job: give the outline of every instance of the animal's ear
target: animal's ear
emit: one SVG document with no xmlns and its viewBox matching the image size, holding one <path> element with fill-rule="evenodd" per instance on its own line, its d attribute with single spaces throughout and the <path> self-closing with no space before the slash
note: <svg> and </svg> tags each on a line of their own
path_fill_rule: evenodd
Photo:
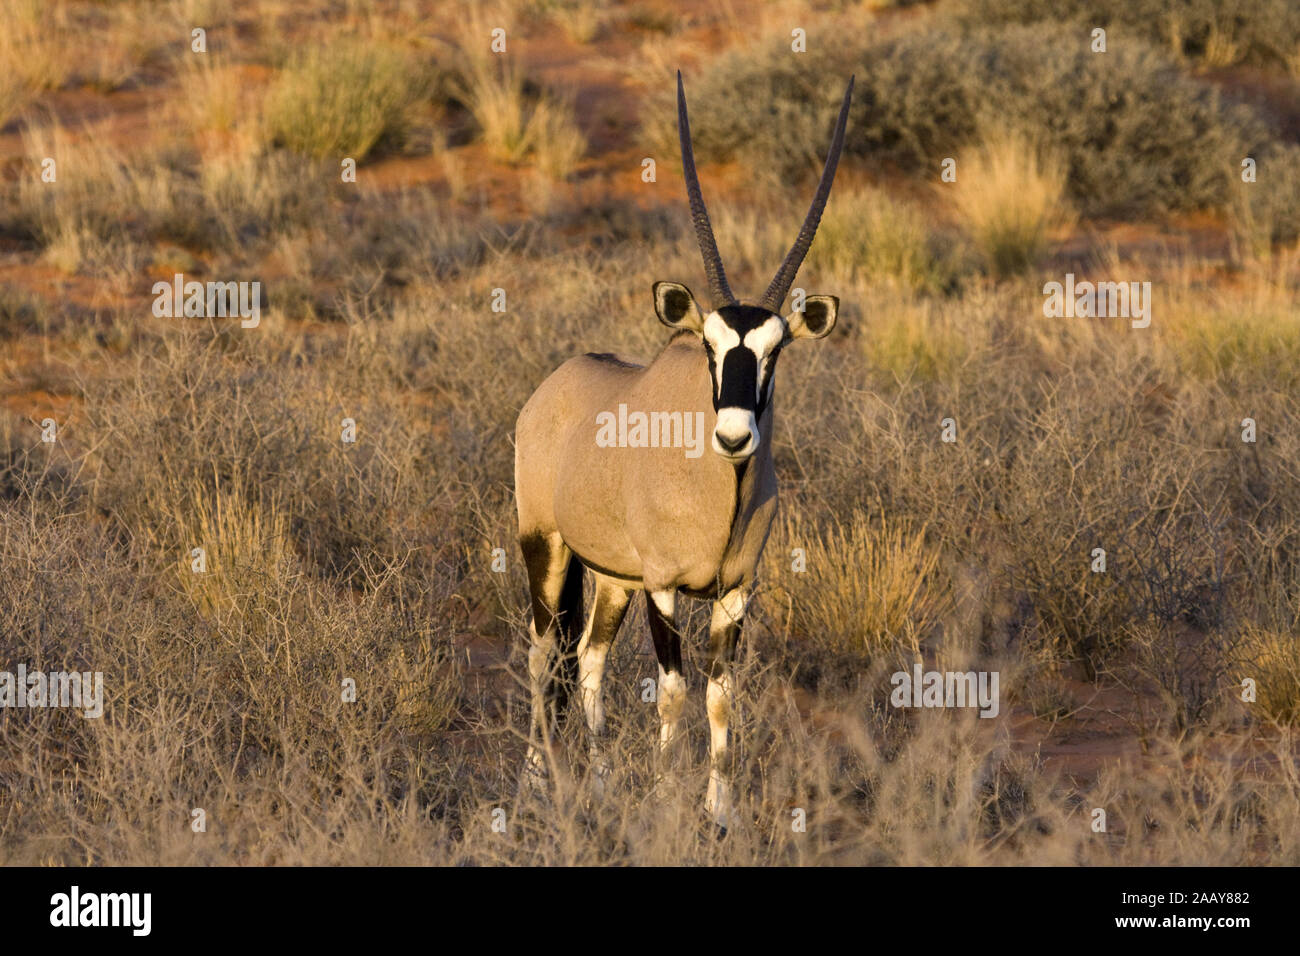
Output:
<svg viewBox="0 0 1300 956">
<path fill-rule="evenodd" d="M 839 300 L 836 296 L 822 295 L 814 295 L 805 297 L 803 310 L 791 313 L 786 319 L 790 339 L 805 338 L 819 339 L 827 335 L 834 327 L 837 317 Z"/>
<path fill-rule="evenodd" d="M 661 323 L 675 329 L 684 329 L 701 332 L 703 324 L 703 315 L 690 290 L 682 284 L 660 280 L 653 285 L 656 311 Z"/>
</svg>

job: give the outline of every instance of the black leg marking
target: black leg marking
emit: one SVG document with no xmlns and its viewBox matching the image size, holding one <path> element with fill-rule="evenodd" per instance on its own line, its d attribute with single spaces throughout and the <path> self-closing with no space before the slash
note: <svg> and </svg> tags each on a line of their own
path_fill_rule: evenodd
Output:
<svg viewBox="0 0 1300 956">
<path fill-rule="evenodd" d="M 661 720 L 660 737 L 660 754 L 672 758 L 676 757 L 676 747 L 686 695 L 686 684 L 682 671 L 680 635 L 674 626 L 675 592 L 659 592 L 669 606 L 667 614 L 659 607 L 651 593 L 647 592 L 647 614 L 659 664 L 658 711 Z"/>
<path fill-rule="evenodd" d="M 659 665 L 667 673 L 682 674 L 680 636 L 676 630 L 672 618 L 664 616 L 649 593 L 646 592 L 647 613 L 652 637 Z"/>
<path fill-rule="evenodd" d="M 577 690 L 578 674 L 577 647 L 581 636 L 583 621 L 583 567 L 576 558 L 570 557 L 561 594 L 559 620 L 559 644 L 557 648 L 558 678 L 555 682 L 554 701 L 557 717 L 566 715 L 568 703 Z"/>
</svg>

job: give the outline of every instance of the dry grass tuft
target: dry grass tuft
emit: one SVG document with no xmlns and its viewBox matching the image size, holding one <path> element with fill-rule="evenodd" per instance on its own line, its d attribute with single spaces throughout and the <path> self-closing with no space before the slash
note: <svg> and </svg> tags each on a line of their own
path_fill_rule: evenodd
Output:
<svg viewBox="0 0 1300 956">
<path fill-rule="evenodd" d="M 481 137 L 496 158 L 514 164 L 532 161 L 544 174 L 562 180 L 571 174 L 587 149 L 586 139 L 578 125 L 571 106 L 552 92 L 533 88 L 515 59 L 510 54 L 496 54 L 485 48 L 482 38 L 489 34 L 480 20 L 471 19 L 480 29 L 466 26 L 458 48 L 458 57 L 462 64 L 459 76 L 453 85 L 472 113 Z"/>
<path fill-rule="evenodd" d="M 229 488 L 196 483 L 158 500 L 153 506 L 193 543 L 193 548 L 182 553 L 179 573 L 182 586 L 203 613 L 223 622 L 234 613 L 247 618 L 259 596 L 284 589 L 297 564 L 289 540 L 287 515 L 272 501 L 263 507 L 246 497 L 237 481 Z M 202 549 L 203 571 L 196 571 L 194 549 Z"/>
<path fill-rule="evenodd" d="M 991 272 L 1002 278 L 1032 270 L 1046 251 L 1050 231 L 1073 222 L 1065 194 L 1066 178 L 1064 165 L 1021 134 L 1009 133 L 986 138 L 979 148 L 959 159 L 954 190 L 956 211 Z"/>
<path fill-rule="evenodd" d="M 72 62 L 66 52 L 65 43 L 69 35 L 68 6 L 63 0 L 47 3 L 40 0 L 11 0 L 0 8 L 0 74 L 9 78 L 8 85 L 24 87 L 32 91 L 56 90 L 62 87 L 72 72 Z"/>
<path fill-rule="evenodd" d="M 480 58 L 473 59 L 464 82 L 463 93 L 479 127 L 482 138 L 497 158 L 510 163 L 522 163 L 530 159 L 549 175 L 559 179 L 569 176 L 586 150 L 586 140 L 576 122 L 571 108 L 550 94 L 529 95 L 522 76 L 509 61 Z"/>
<path fill-rule="evenodd" d="M 1300 640 L 1293 631 L 1286 631 L 1251 625 L 1244 632 L 1233 674 L 1239 683 L 1246 678 L 1253 678 L 1256 686 L 1257 703 L 1245 705 L 1252 710 L 1258 709 L 1266 720 L 1292 726 L 1300 723 Z"/>
<path fill-rule="evenodd" d="M 892 282 L 907 292 L 938 291 L 946 282 L 945 268 L 936 255 L 925 218 L 915 206 L 893 198 L 878 188 L 839 192 L 828 207 L 818 231 L 817 255 L 835 274 L 856 280 Z"/>
<path fill-rule="evenodd" d="M 605 29 L 610 18 L 610 13 L 604 6 L 584 0 L 549 0 L 539 6 L 541 12 L 547 15 L 562 28 L 567 37 L 573 42 L 584 45 L 592 43 L 597 40 Z"/>
<path fill-rule="evenodd" d="M 360 161 L 382 143 L 399 144 L 411 125 L 411 109 L 426 94 L 426 83 L 405 54 L 391 46 L 374 42 L 352 40 L 335 42 L 326 47 L 313 46 L 291 58 L 268 95 L 265 106 L 265 130 L 269 142 L 317 158 L 349 157 Z"/>
<path fill-rule="evenodd" d="M 863 351 L 869 366 L 884 373 L 889 381 L 938 381 L 951 380 L 974 350 L 971 335 L 957 326 L 950 311 L 943 304 L 926 299 L 881 303 L 862 332 Z"/>
<path fill-rule="evenodd" d="M 247 79 L 241 76 L 237 67 L 210 57 L 185 60 L 179 72 L 181 95 L 179 102 L 183 120 L 200 139 L 201 148 L 206 151 L 223 149 L 247 155 L 260 150 L 267 137 L 260 103 L 249 88 Z"/>
<path fill-rule="evenodd" d="M 874 522 L 865 513 L 856 512 L 844 519 L 834 518 L 819 526 L 792 512 L 787 516 L 780 537 L 789 544 L 780 561 L 787 565 L 788 548 L 801 548 L 806 558 L 806 571 L 796 575 L 783 573 L 780 579 L 792 582 L 789 587 L 794 609 L 793 631 L 838 653 L 892 659 L 901 654 L 914 653 L 951 606 L 939 569 L 939 552 L 927 540 L 926 530 L 906 523 Z"/>
</svg>

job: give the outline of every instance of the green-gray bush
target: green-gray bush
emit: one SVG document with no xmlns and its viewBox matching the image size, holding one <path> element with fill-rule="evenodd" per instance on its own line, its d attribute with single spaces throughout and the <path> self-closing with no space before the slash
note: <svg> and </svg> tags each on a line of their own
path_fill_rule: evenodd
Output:
<svg viewBox="0 0 1300 956">
<path fill-rule="evenodd" d="M 1047 20 L 1057 23 L 1067 19 L 1089 29 L 1100 27 L 1110 30 L 1110 44 L 1137 37 L 1165 47 L 1177 55 L 1219 66 L 1242 62 L 1260 65 L 1286 65 L 1300 47 L 1300 7 L 1291 0 L 1083 0 L 1061 0 L 1047 5 L 1035 0 L 965 0 L 962 16 L 974 24 L 1035 24 Z"/>
<path fill-rule="evenodd" d="M 811 171 L 827 144 L 844 73 L 857 72 L 857 85 L 845 152 L 877 164 L 883 160 L 927 178 L 936 178 L 940 162 L 979 138 L 982 129 L 1016 125 L 1034 131 L 1067 165 L 1070 194 L 1082 211 L 1090 215 L 1141 215 L 1226 205 L 1233 171 L 1242 156 L 1265 147 L 1273 138 L 1263 120 L 1248 108 L 1223 102 L 1214 87 L 1189 76 L 1161 52 L 1143 43 L 1115 46 L 1104 56 L 1090 52 L 1087 37 L 1067 28 L 1041 26 L 962 30 L 943 26 L 914 31 L 886 41 L 845 48 L 814 74 L 780 44 L 760 55 L 728 54 L 691 84 L 692 129 L 700 162 L 736 158 L 762 171 L 773 170 L 784 178 Z M 675 138 L 671 105 L 664 101 L 657 110 L 661 145 Z"/>
</svg>

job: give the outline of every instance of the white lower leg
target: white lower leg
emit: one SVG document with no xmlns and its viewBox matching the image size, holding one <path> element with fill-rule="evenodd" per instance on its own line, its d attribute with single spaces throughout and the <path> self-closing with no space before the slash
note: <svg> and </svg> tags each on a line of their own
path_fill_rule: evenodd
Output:
<svg viewBox="0 0 1300 956">
<path fill-rule="evenodd" d="M 728 740 L 728 725 L 733 703 L 730 674 L 724 673 L 720 676 L 710 678 L 707 689 L 706 706 L 710 727 L 710 755 L 711 767 L 706 799 L 706 809 L 720 826 L 730 826 L 734 817 L 729 784 L 723 774 L 723 765 L 727 754 Z"/>
<path fill-rule="evenodd" d="M 608 642 L 596 644 L 591 643 L 592 623 L 590 621 L 577 649 L 580 696 L 589 735 L 589 746 L 594 774 L 593 780 L 598 792 L 603 790 L 603 781 L 611 769 L 600 742 L 605 729 L 602 687 L 605 665 L 610 645 Z"/>
<path fill-rule="evenodd" d="M 532 733 L 525 763 L 526 776 L 545 778 L 549 772 L 546 753 L 550 745 L 546 696 L 547 686 L 550 679 L 550 660 L 556 641 L 553 630 L 542 636 L 537 635 L 535 624 L 530 624 L 531 641 L 528 654 L 528 665 L 530 684 Z"/>
<path fill-rule="evenodd" d="M 710 628 L 710 645 L 709 680 L 706 695 L 706 708 L 710 726 L 710 775 L 706 797 L 706 809 L 720 826 L 730 826 L 734 820 L 730 788 L 725 774 L 729 723 L 733 708 L 733 691 L 731 675 L 728 669 L 749 596 L 748 588 L 738 587 L 729 591 L 714 603 Z"/>
<path fill-rule="evenodd" d="M 660 665 L 658 683 L 658 711 L 661 721 L 660 746 L 661 752 L 666 752 L 678 738 L 686 697 L 686 683 L 681 673 L 665 671 Z"/>
<path fill-rule="evenodd" d="M 591 623 L 589 622 L 577 649 L 580 695 L 583 709 L 588 729 L 593 738 L 603 734 L 605 725 L 605 715 L 603 705 L 602 684 L 609 647 L 609 643 L 595 644 L 591 642 Z"/>
</svg>

